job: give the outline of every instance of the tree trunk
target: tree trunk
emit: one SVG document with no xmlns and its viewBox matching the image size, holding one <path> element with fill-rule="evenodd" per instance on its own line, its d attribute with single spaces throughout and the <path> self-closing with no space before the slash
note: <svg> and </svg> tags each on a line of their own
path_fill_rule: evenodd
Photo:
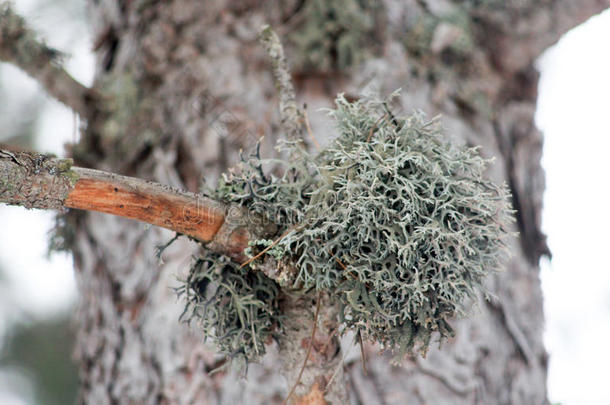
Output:
<svg viewBox="0 0 610 405">
<path fill-rule="evenodd" d="M 348 384 L 351 404 L 546 404 L 546 353 L 542 344 L 543 313 L 537 263 L 540 256 L 549 253 L 539 227 L 544 176 L 539 164 L 542 139 L 533 122 L 538 75 L 533 66 L 534 59 L 568 29 L 610 5 L 609 0 L 585 0 L 574 6 L 572 0 L 540 1 L 357 0 L 328 2 L 314 0 L 277 2 L 217 0 L 211 1 L 91 0 L 97 59 L 95 95 L 99 105 L 88 112 L 81 142 L 72 149 L 76 164 L 156 181 L 197 192 L 203 172 L 209 185 L 238 159 L 237 150 L 251 147 L 264 136 L 263 154 L 270 155 L 279 131 L 278 101 L 269 65 L 256 35 L 265 22 L 276 29 L 284 41 L 297 85 L 297 98 L 308 105 L 313 132 L 321 143 L 333 133 L 326 118 L 317 108 L 330 106 L 337 92 L 346 92 L 351 98 L 370 91 L 385 95 L 402 86 L 400 105 L 403 110 L 420 109 L 430 115 L 441 113 L 448 133 L 470 145 L 482 145 L 482 154 L 497 159 L 488 176 L 510 184 L 517 220 L 511 260 L 505 272 L 488 279 L 495 299 L 480 302 L 470 318 L 455 320 L 456 337 L 441 348 L 431 350 L 426 359 L 410 358 L 400 367 L 391 366 L 386 355 L 376 355 L 376 348 L 365 345 L 368 373 L 364 375 L 359 354 L 345 356 L 345 379 L 340 371 L 331 384 Z M 223 359 L 203 343 L 201 331 L 178 322 L 182 307 L 172 290 L 187 269 L 189 257 L 198 246 L 181 240 L 165 251 L 163 265 L 156 260 L 154 249 L 172 237 L 171 232 L 119 218 L 92 213 L 70 213 L 68 220 L 75 228 L 72 242 L 81 301 L 76 320 L 78 331 L 77 360 L 81 371 L 81 403 L 280 404 L 292 382 L 278 373 L 278 352 L 269 353 L 261 365 L 250 366 L 246 381 L 225 373 L 210 373 Z"/>
</svg>

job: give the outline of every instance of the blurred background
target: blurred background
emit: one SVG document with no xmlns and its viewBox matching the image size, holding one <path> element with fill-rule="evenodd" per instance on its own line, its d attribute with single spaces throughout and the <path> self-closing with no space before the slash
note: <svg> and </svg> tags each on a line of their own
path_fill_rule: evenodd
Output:
<svg viewBox="0 0 610 405">
<path fill-rule="evenodd" d="M 537 122 L 545 137 L 543 163 L 547 178 L 543 224 L 554 259 L 543 262 L 541 276 L 545 300 L 546 327 L 545 340 L 550 356 L 548 389 L 551 402 L 565 405 L 610 404 L 610 393 L 607 389 L 607 363 L 610 358 L 610 265 L 604 255 L 609 241 L 610 217 L 605 213 L 610 204 L 609 180 L 610 160 L 607 156 L 610 146 L 610 54 L 607 50 L 610 37 L 610 9 L 568 33 L 538 60 L 540 77 Z M 68 404 L 75 400 L 77 381 L 76 371 L 70 361 L 73 336 L 69 318 L 77 299 L 70 255 L 60 253 L 48 254 L 48 232 L 53 226 L 54 213 L 1 206 L 0 211 L 0 404 Z M 13 66 L 0 63 L 0 141 L 24 148 L 64 156 L 63 144 L 77 140 L 79 124 L 75 115 L 56 101 L 46 96 L 35 82 Z M 91 85 L 94 64 L 84 2 L 75 0 L 20 0 L 14 6 L 44 38 L 48 44 L 66 53 L 66 69 L 84 84 Z"/>
</svg>

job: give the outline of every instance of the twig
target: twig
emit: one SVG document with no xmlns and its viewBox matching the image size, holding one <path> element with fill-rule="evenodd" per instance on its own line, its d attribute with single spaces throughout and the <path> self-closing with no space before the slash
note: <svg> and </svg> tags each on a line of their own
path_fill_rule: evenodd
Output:
<svg viewBox="0 0 610 405">
<path fill-rule="evenodd" d="M 296 389 L 300 381 L 305 368 L 313 346 L 313 342 L 315 337 L 315 333 L 317 328 L 318 319 L 319 315 L 321 298 L 321 292 L 319 292 L 317 300 L 313 326 L 310 341 L 308 347 L 303 364 L 300 370 L 295 382 L 284 401 L 283 400 L 282 405 L 286 405 Z"/>
<path fill-rule="evenodd" d="M 348 350 L 342 355 L 342 358 L 326 385 L 325 392 L 328 390 L 334 380 L 335 377 L 338 373 L 342 366 L 343 366 L 348 354 L 351 353 L 351 350 L 353 346 L 350 346 Z M 355 339 L 353 342 L 354 346 L 355 344 Z"/>
<path fill-rule="evenodd" d="M 0 7 L 0 60 L 16 65 L 41 84 L 49 94 L 82 116 L 88 116 L 87 99 L 92 97 L 90 89 L 78 82 L 61 67 L 61 53 L 38 41 L 34 32 L 27 27 L 23 18 L 13 12 L 8 2 L 4 2 Z"/>
<path fill-rule="evenodd" d="M 273 74 L 280 99 L 279 104 L 281 123 L 286 133 L 287 138 L 292 141 L 303 142 L 302 134 L 303 130 L 302 121 L 302 113 L 297 106 L 294 88 L 282 45 L 277 35 L 268 24 L 263 26 L 259 35 L 260 41 L 264 47 L 271 61 Z"/>
<path fill-rule="evenodd" d="M 361 332 L 362 331 L 358 330 L 356 335 L 360 348 L 361 351 L 362 365 L 363 374 L 366 376 L 368 374 L 366 366 L 366 355 L 364 350 L 364 346 Z"/>
<path fill-rule="evenodd" d="M 287 230 L 279 237 L 275 240 L 268 246 L 260 252 L 246 261 L 241 264 L 239 268 L 242 268 L 251 263 L 260 257 L 268 251 L 278 243 L 291 232 L 296 229 L 294 226 Z"/>
<path fill-rule="evenodd" d="M 309 137 L 317 150 L 321 149 L 320 145 L 317 140 L 313 134 L 308 117 L 307 110 L 308 109 L 304 108 L 303 111 L 304 120 L 307 132 Z"/>
<path fill-rule="evenodd" d="M 367 137 L 366 141 L 369 142 L 371 140 L 375 130 L 381 121 L 387 117 L 388 115 L 387 113 L 385 114 L 379 118 L 371 128 Z"/>
</svg>

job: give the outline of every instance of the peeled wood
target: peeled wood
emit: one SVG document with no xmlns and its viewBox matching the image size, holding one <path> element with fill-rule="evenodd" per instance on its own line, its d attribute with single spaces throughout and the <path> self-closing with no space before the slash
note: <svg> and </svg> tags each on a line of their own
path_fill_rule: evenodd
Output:
<svg viewBox="0 0 610 405">
<path fill-rule="evenodd" d="M 225 207 L 215 201 L 192 193 L 180 191 L 157 183 L 85 168 L 74 167 L 73 170 L 79 177 L 73 189 L 68 195 L 64 203 L 65 207 L 107 213 L 141 221 L 166 228 L 195 238 L 204 242 L 211 242 L 224 222 L 225 214 Z"/>
</svg>

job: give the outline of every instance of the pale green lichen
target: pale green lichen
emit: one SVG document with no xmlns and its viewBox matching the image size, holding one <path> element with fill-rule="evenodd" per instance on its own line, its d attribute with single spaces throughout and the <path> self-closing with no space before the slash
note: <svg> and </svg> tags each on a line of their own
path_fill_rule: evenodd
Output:
<svg viewBox="0 0 610 405">
<path fill-rule="evenodd" d="M 456 57 L 463 59 L 466 58 L 475 50 L 476 46 L 472 26 L 471 17 L 463 7 L 456 6 L 452 11 L 442 15 L 436 15 L 428 13 L 416 13 L 406 18 L 405 25 L 405 34 L 403 38 L 403 44 L 412 55 L 419 58 L 430 58 L 433 40 L 440 27 L 449 28 L 452 30 L 451 39 L 444 51 L 454 53 Z"/>
<path fill-rule="evenodd" d="M 62 159 L 57 159 L 56 162 L 55 167 L 57 174 L 67 179 L 72 187 L 75 185 L 80 177 L 79 174 L 72 170 L 73 163 L 73 159 L 69 158 Z"/>
<path fill-rule="evenodd" d="M 281 246 L 273 245 L 274 241 L 269 239 L 261 239 L 248 242 L 248 248 L 243 252 L 250 258 L 255 258 L 258 253 L 268 248 L 264 253 L 273 257 L 277 260 L 281 260 L 285 253 L 284 249 Z"/>
<path fill-rule="evenodd" d="M 244 159 L 239 172 L 222 180 L 215 196 L 231 203 L 237 203 L 279 225 L 278 235 L 282 235 L 268 254 L 293 262 L 298 270 L 289 288 L 299 291 L 315 290 L 328 292 L 339 305 L 342 331 L 353 330 L 401 355 L 417 349 L 425 352 L 435 331 L 443 339 L 454 335 L 448 321 L 464 311 L 463 303 L 484 291 L 482 283 L 485 276 L 499 268 L 505 255 L 509 224 L 512 220 L 506 187 L 493 184 L 483 176 L 487 161 L 480 157 L 476 149 L 457 146 L 445 138 L 438 119 L 428 120 L 421 112 L 408 117 L 394 117 L 383 101 L 363 100 L 352 103 L 340 96 L 330 114 L 336 123 L 339 136 L 317 156 L 310 156 L 296 143 L 283 143 L 280 148 L 293 158 L 271 160 L 261 159 L 258 152 Z M 253 270 L 248 273 L 224 263 L 220 268 L 205 270 L 204 274 L 229 273 L 251 288 L 275 283 Z M 241 322 L 240 326 L 246 347 L 257 347 L 260 354 L 265 347 L 256 345 L 265 337 L 246 333 L 249 324 Z M 269 317 L 278 307 L 270 307 L 261 319 L 267 324 L 281 325 L 281 316 Z M 239 308 L 227 299 L 220 310 L 234 319 Z M 234 349 L 232 340 L 227 341 L 217 333 L 214 337 L 221 347 Z M 209 318 L 202 312 L 207 331 L 212 329 L 219 315 Z M 272 163 L 279 168 L 271 173 L 263 170 L 263 165 Z M 256 241 L 257 253 L 272 241 Z M 197 277 L 203 266 L 195 266 L 190 277 Z"/>
<path fill-rule="evenodd" d="M 276 283 L 266 277 L 262 273 L 250 271 L 224 257 L 214 254 L 209 254 L 205 257 L 196 259 L 187 278 L 177 290 L 179 296 L 184 295 L 186 307 L 181 318 L 189 322 L 194 320 L 199 323 L 207 338 L 211 338 L 217 346 L 219 351 L 227 355 L 238 364 L 245 366 L 249 360 L 258 359 L 265 351 L 265 345 L 281 331 L 279 303 L 279 289 Z"/>
<path fill-rule="evenodd" d="M 405 33 L 402 40 L 405 47 L 413 56 L 421 56 L 429 53 L 430 45 L 433 37 L 434 31 L 439 22 L 439 19 L 427 13 L 419 13 L 419 14 L 408 16 L 405 23 Z"/>
</svg>

